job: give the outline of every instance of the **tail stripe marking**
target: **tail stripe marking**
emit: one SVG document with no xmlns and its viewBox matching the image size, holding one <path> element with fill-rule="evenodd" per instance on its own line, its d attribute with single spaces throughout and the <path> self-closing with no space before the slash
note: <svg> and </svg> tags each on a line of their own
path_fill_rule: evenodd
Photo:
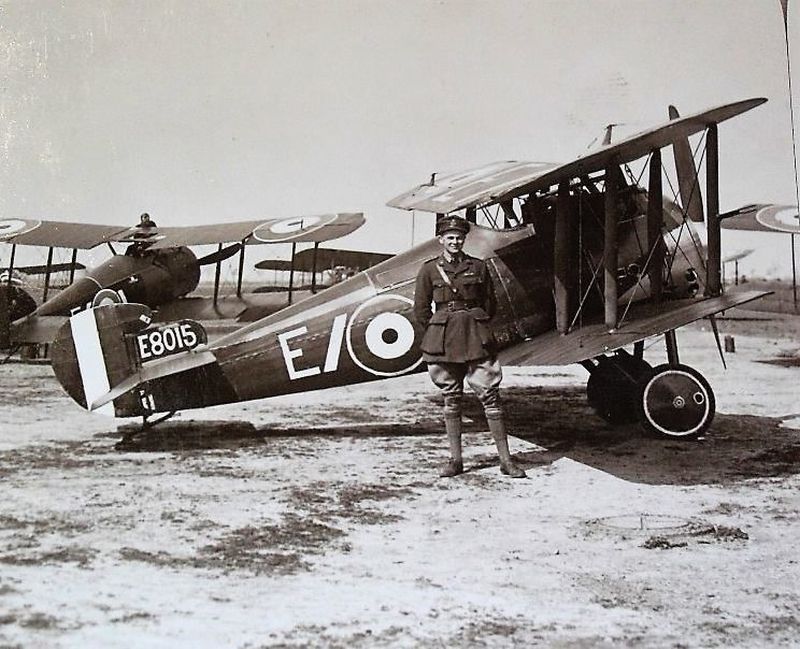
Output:
<svg viewBox="0 0 800 649">
<path fill-rule="evenodd" d="M 95 316 L 94 309 L 86 309 L 70 318 L 70 325 L 87 406 L 91 410 L 91 404 L 110 391 L 110 386 L 99 333 Z M 99 413 L 113 417 L 115 413 L 112 401 L 96 409 Z"/>
</svg>

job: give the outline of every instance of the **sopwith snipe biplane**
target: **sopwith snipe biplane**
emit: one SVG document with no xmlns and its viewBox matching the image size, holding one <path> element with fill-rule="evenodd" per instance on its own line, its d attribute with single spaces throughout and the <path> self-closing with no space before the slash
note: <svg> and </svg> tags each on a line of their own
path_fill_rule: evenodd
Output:
<svg viewBox="0 0 800 649">
<path fill-rule="evenodd" d="M 589 371 L 588 398 L 597 412 L 612 423 L 638 419 L 647 430 L 671 437 L 688 437 L 705 432 L 714 417 L 715 401 L 711 387 L 698 371 L 680 363 L 675 329 L 699 319 L 710 318 L 716 334 L 715 314 L 766 295 L 764 291 L 721 291 L 720 259 L 718 125 L 767 101 L 756 97 L 680 118 L 674 110 L 671 121 L 585 154 L 569 163 L 501 162 L 457 174 L 437 177 L 389 201 L 389 206 L 444 215 L 459 213 L 475 224 L 463 249 L 487 262 L 498 300 L 497 313 L 490 325 L 503 363 L 514 365 L 554 365 L 580 363 Z M 77 313 L 59 332 L 51 353 L 53 370 L 68 393 L 84 408 L 121 417 L 145 417 L 182 410 L 395 377 L 424 369 L 418 345 L 422 332 L 412 316 L 414 281 L 421 264 L 439 253 L 438 243 L 432 239 L 309 297 L 207 344 L 194 322 L 152 326 L 150 308 L 132 303 L 101 306 Z M 673 147 L 680 190 L 675 200 L 662 196 L 662 149 Z M 665 338 L 666 362 L 653 367 L 643 359 L 643 340 L 660 334 Z M 702 137 L 706 181 L 702 193 L 688 137 Z M 640 186 L 629 165 L 642 160 L 648 188 Z"/>
<path fill-rule="evenodd" d="M 8 334 L 11 344 L 50 343 L 67 316 L 90 305 L 118 301 L 141 303 L 157 311 L 157 320 L 188 318 L 207 320 L 234 317 L 243 321 L 254 320 L 293 302 L 293 285 L 295 253 L 298 244 L 313 244 L 313 248 L 299 252 L 312 276 L 311 293 L 316 291 L 315 279 L 331 251 L 319 250 L 319 243 L 350 234 L 364 223 L 363 213 L 335 213 L 189 226 L 158 227 L 154 224 L 134 227 L 32 219 L 0 219 L 0 242 L 11 244 L 11 260 L 6 272 L 11 279 L 17 246 L 48 246 L 47 264 L 25 268 L 45 277 L 42 303 L 38 305 L 22 286 L 15 286 L 9 281 L 0 287 L 9 293 L 9 305 L 0 303 L 0 314 L 10 325 Z M 292 244 L 292 259 L 283 263 L 289 273 L 289 283 L 283 295 L 271 300 L 242 292 L 246 248 L 260 244 Z M 77 262 L 78 250 L 93 249 L 103 244 L 109 245 L 112 257 L 88 269 L 82 277 L 75 278 L 75 270 L 85 268 Z M 220 296 L 221 262 L 239 254 L 235 297 Z M 199 285 L 202 266 L 215 266 L 214 291 L 211 297 L 192 295 Z M 68 285 L 58 292 L 50 292 L 50 276 L 60 270 L 69 272 Z M 52 264 L 54 248 L 72 249 L 71 263 Z M 198 258 L 191 247 L 216 244 L 217 251 Z M 127 244 L 124 253 L 116 252 L 114 244 Z"/>
</svg>

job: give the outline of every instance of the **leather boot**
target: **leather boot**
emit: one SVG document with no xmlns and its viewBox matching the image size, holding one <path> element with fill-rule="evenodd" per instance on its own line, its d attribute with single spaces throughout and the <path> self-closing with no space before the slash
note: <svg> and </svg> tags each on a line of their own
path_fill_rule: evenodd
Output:
<svg viewBox="0 0 800 649">
<path fill-rule="evenodd" d="M 526 477 L 525 471 L 515 464 L 511 459 L 506 432 L 502 417 L 491 416 L 487 416 L 487 421 L 496 445 L 500 462 L 500 468 L 502 473 L 513 478 L 522 478 Z"/>
<path fill-rule="evenodd" d="M 450 459 L 442 468 L 440 472 L 440 477 L 453 477 L 463 473 L 462 447 L 461 443 L 462 431 L 462 424 L 460 412 L 449 412 L 446 408 L 445 415 L 445 425 L 450 451 Z"/>
</svg>

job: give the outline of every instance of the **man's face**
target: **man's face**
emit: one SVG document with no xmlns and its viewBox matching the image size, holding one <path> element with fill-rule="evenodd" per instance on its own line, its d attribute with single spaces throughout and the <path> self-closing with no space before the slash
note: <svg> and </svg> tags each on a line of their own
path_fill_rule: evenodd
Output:
<svg viewBox="0 0 800 649">
<path fill-rule="evenodd" d="M 466 235 L 460 231 L 452 230 L 446 232 L 439 236 L 439 241 L 445 251 L 452 256 L 460 253 L 465 242 Z"/>
</svg>

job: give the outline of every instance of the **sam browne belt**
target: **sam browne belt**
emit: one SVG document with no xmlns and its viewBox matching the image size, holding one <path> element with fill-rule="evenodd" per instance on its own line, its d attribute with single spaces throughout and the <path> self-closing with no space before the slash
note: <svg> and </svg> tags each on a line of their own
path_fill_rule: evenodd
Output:
<svg viewBox="0 0 800 649">
<path fill-rule="evenodd" d="M 452 300 L 452 301 L 436 303 L 437 310 L 459 311 L 464 310 L 468 310 L 480 306 L 477 302 L 473 301 Z"/>
</svg>

